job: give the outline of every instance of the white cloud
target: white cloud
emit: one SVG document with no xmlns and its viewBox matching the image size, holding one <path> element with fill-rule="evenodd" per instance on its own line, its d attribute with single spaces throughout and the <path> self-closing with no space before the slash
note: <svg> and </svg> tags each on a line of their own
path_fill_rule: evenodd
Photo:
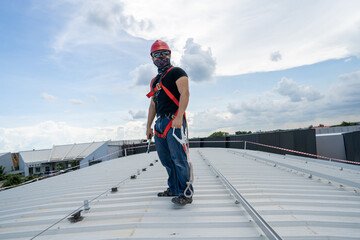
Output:
<svg viewBox="0 0 360 240">
<path fill-rule="evenodd" d="M 117 128 L 117 139 L 123 139 L 127 140 L 136 139 L 146 139 L 146 131 L 145 122 L 143 121 L 128 121 L 128 122 L 124 124 Z"/>
<path fill-rule="evenodd" d="M 181 52 L 181 48 L 189 37 L 194 38 L 198 44 L 211 49 L 217 63 L 216 75 L 233 75 L 251 72 L 276 70 L 311 64 L 329 59 L 346 57 L 354 53 L 348 47 L 357 46 L 360 38 L 355 31 L 351 31 L 360 20 L 360 16 L 355 9 L 360 7 L 360 3 L 356 1 L 338 2 L 319 1 L 315 3 L 308 1 L 303 1 L 295 5 L 291 2 L 283 0 L 274 2 L 228 0 L 225 5 L 222 1 L 214 1 L 210 4 L 206 1 L 168 1 L 167 5 L 157 4 L 152 1 L 148 6 L 145 2 L 131 1 L 126 1 L 124 7 L 127 12 L 131 12 L 136 19 L 151 19 L 154 27 L 149 31 L 134 31 L 133 34 L 148 39 L 154 39 L 164 36 L 167 40 L 172 40 L 175 50 Z M 273 62 L 263 54 L 271 52 L 275 49 L 281 49 L 281 53 L 286 53 L 286 61 Z M 183 21 L 183 19 L 191 19 L 191 21 Z M 160 15 L 156 12 L 164 12 Z"/>
<path fill-rule="evenodd" d="M 128 41 L 126 33 L 131 32 L 128 30 L 137 31 L 145 31 L 151 29 L 151 22 L 147 20 L 141 20 L 137 21 L 131 14 L 126 14 L 124 11 L 124 4 L 122 1 L 112 0 L 105 1 L 82 1 L 72 2 L 64 1 L 64 4 L 69 5 L 67 9 L 71 9 L 74 11 L 69 13 L 70 19 L 67 23 L 62 31 L 57 35 L 53 45 L 53 47 L 56 52 L 69 51 L 73 51 L 79 46 L 91 45 L 96 44 L 116 47 L 121 40 Z"/>
<path fill-rule="evenodd" d="M 181 65 L 188 74 L 191 81 L 196 82 L 210 82 L 215 81 L 215 73 L 216 63 L 212 55 L 210 48 L 206 50 L 202 50 L 200 45 L 194 42 L 191 38 L 186 41 L 185 50 L 183 55 L 181 59 Z"/>
<path fill-rule="evenodd" d="M 0 128 L 0 152 L 14 152 L 35 149 L 48 149 L 55 145 L 90 142 L 97 141 L 118 140 L 145 139 L 145 121 L 130 121 L 119 126 L 97 127 L 87 128 L 85 127 L 73 126 L 65 122 L 45 121 L 34 125 L 25 126 L 13 128 Z"/>
<path fill-rule="evenodd" d="M 71 126 L 64 122 L 46 121 L 33 125 L 14 128 L 0 128 L 0 142 L 3 142 L 0 146 L 0 152 L 7 151 L 21 151 L 33 149 L 45 149 L 50 148 L 54 145 L 86 142 L 99 141 L 104 141 L 116 138 L 116 127 L 106 127 L 86 128 Z"/>
<path fill-rule="evenodd" d="M 232 103 L 228 105 L 228 111 L 233 114 L 235 121 L 233 121 L 234 127 L 238 124 L 242 124 L 249 127 L 263 126 L 263 130 L 268 130 L 280 128 L 287 126 L 300 127 L 307 123 L 314 121 L 321 121 L 326 124 L 333 123 L 337 120 L 340 122 L 349 119 L 357 122 L 360 115 L 360 95 L 357 93 L 360 88 L 360 71 L 339 76 L 340 81 L 332 85 L 326 93 L 322 95 L 316 90 L 311 87 L 296 84 L 293 80 L 284 78 L 278 83 L 278 87 L 273 90 L 274 92 L 269 93 L 259 97 L 255 97 L 239 103 Z M 290 98 L 278 100 L 273 94 L 277 92 Z"/>
<path fill-rule="evenodd" d="M 360 39 L 359 29 L 360 17 L 356 9 L 360 8 L 360 1 L 317 1 L 315 5 L 312 1 L 302 1 L 297 4 L 284 0 L 273 2 L 228 0 L 225 5 L 223 1 L 212 1 L 210 5 L 206 0 L 193 1 L 189 0 L 169 0 L 165 5 L 161 0 L 145 1 L 117 0 L 99 1 L 81 1 L 72 2 L 64 1 L 69 5 L 75 6 L 70 14 L 69 21 L 55 40 L 54 47 L 58 52 L 73 50 L 78 46 L 91 45 L 100 45 L 119 49 L 120 42 L 124 43 L 138 39 L 153 40 L 161 38 L 171 44 L 175 62 L 179 61 L 183 51 L 183 47 L 190 37 L 205 49 L 211 49 L 212 57 L 216 59 L 216 75 L 234 75 L 252 72 L 277 70 L 311 64 L 330 59 L 347 57 L 359 53 L 358 43 Z M 282 54 L 275 52 L 270 60 L 265 54 L 273 51 L 280 48 L 282 53 L 286 53 L 286 60 L 279 61 Z M 129 36 L 135 37 L 130 40 Z"/>
<path fill-rule="evenodd" d="M 75 105 L 82 105 L 86 103 L 82 100 L 76 99 L 69 99 L 69 102 Z"/>
<path fill-rule="evenodd" d="M 326 103 L 329 109 L 336 111 L 338 109 L 339 113 L 344 110 L 348 110 L 348 112 L 358 112 L 359 114 L 360 108 L 360 96 L 359 92 L 360 86 L 360 71 L 339 75 L 340 82 L 331 86 L 328 94 L 326 97 Z"/>
<path fill-rule="evenodd" d="M 41 96 L 42 99 L 48 102 L 53 102 L 57 100 L 59 98 L 55 96 L 47 93 L 42 93 Z"/>
<path fill-rule="evenodd" d="M 132 117 L 134 119 L 142 119 L 147 118 L 147 112 L 143 110 L 136 111 L 130 110 L 129 113 Z"/>
<path fill-rule="evenodd" d="M 281 56 L 280 51 L 274 51 L 276 52 L 272 52 L 270 55 L 270 60 L 274 62 L 280 61 L 282 58 L 282 54 Z"/>
<path fill-rule="evenodd" d="M 276 91 L 280 94 L 286 96 L 287 96 L 292 100 L 290 101 L 296 102 L 304 100 L 310 101 L 314 101 L 319 99 L 322 98 L 322 97 L 319 91 L 310 86 L 305 86 L 299 85 L 291 79 L 286 78 L 284 77 L 278 83 L 278 87 L 274 90 Z"/>
<path fill-rule="evenodd" d="M 151 63 L 147 64 L 145 64 L 141 65 L 131 72 L 130 71 L 130 76 L 132 77 L 135 84 L 136 85 L 144 85 L 149 86 L 149 90 L 150 88 L 150 83 L 152 78 L 156 76 L 157 72 L 156 71 L 156 67 Z"/>
<path fill-rule="evenodd" d="M 213 132 L 219 129 L 228 128 L 234 125 L 233 118 L 232 119 L 233 114 L 230 113 L 223 110 L 213 109 L 207 109 L 197 112 L 187 112 L 187 117 L 189 126 L 189 130 L 191 137 L 202 137 L 210 135 Z"/>
<path fill-rule="evenodd" d="M 91 96 L 92 102 L 94 103 L 98 103 L 98 100 L 96 96 Z"/>
</svg>

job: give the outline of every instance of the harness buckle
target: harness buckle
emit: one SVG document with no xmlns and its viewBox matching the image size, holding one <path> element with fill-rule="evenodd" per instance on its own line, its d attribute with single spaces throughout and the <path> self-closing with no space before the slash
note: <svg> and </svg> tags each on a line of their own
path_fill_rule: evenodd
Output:
<svg viewBox="0 0 360 240">
<path fill-rule="evenodd" d="M 157 83 L 155 89 L 156 87 L 156 91 L 157 91 L 161 90 L 161 86 L 160 83 Z"/>
</svg>

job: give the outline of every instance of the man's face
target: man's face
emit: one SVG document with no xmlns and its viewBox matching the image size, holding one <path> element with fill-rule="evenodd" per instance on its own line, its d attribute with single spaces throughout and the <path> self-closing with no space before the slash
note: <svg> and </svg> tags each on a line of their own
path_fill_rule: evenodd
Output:
<svg viewBox="0 0 360 240">
<path fill-rule="evenodd" d="M 158 50 L 160 51 L 156 51 L 151 54 L 152 56 L 152 60 L 154 61 L 161 58 L 170 58 L 171 56 L 171 52 L 167 50 Z"/>
</svg>

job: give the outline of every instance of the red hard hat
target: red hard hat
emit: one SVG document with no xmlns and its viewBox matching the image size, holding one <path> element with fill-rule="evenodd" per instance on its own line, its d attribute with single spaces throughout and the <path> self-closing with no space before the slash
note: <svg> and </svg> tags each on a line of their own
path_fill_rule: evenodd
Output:
<svg viewBox="0 0 360 240">
<path fill-rule="evenodd" d="M 161 50 L 166 50 L 170 51 L 171 54 L 171 51 L 167 43 L 163 41 L 159 40 L 157 40 L 152 44 L 151 49 L 150 56 L 153 52 Z"/>
</svg>

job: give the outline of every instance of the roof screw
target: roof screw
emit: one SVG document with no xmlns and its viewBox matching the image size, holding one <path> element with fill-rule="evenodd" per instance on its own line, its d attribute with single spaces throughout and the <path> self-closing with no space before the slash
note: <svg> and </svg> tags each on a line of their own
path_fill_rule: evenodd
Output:
<svg viewBox="0 0 360 240">
<path fill-rule="evenodd" d="M 274 164 L 274 168 L 275 167 L 278 165 Z"/>
<path fill-rule="evenodd" d="M 343 167 L 342 168 L 341 166 L 340 171 L 343 171 Z"/>
<path fill-rule="evenodd" d="M 84 200 L 84 210 L 86 211 L 90 210 L 89 204 L 88 200 Z"/>
<path fill-rule="evenodd" d="M 115 193 L 116 191 L 117 193 L 118 189 L 117 187 L 113 187 L 111 190 L 111 192 Z"/>
<path fill-rule="evenodd" d="M 236 204 L 240 204 L 240 201 L 236 200 L 235 203 Z"/>
<path fill-rule="evenodd" d="M 311 179 L 312 178 L 312 174 L 309 175 L 311 176 L 307 177 Z"/>
<path fill-rule="evenodd" d="M 136 179 L 137 176 L 136 175 L 132 175 L 131 178 L 132 179 Z"/>
<path fill-rule="evenodd" d="M 142 171 L 146 171 L 146 168 L 143 168 Z"/>
<path fill-rule="evenodd" d="M 150 163 L 150 166 L 154 166 L 154 164 L 152 163 Z"/>
</svg>

